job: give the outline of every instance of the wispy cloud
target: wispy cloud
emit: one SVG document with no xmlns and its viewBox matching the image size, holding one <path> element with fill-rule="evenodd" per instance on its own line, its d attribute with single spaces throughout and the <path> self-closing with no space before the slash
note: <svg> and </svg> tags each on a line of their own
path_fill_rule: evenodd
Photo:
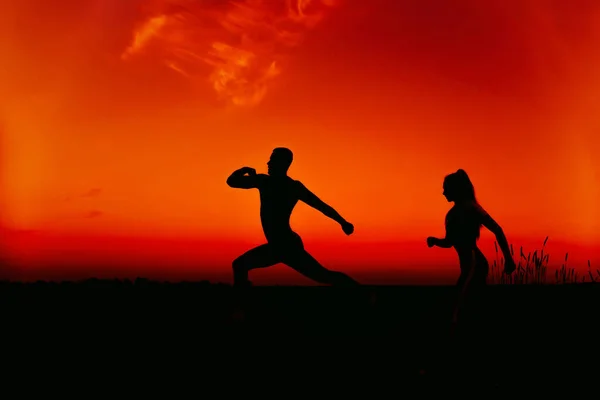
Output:
<svg viewBox="0 0 600 400">
<path fill-rule="evenodd" d="M 82 194 L 81 197 L 95 197 L 99 196 L 102 192 L 102 189 L 100 188 L 93 188 L 88 191 Z"/>
<path fill-rule="evenodd" d="M 100 217 L 104 215 L 104 212 L 103 212 L 99 210 L 92 210 L 84 214 L 84 218 L 89 219 L 96 218 Z"/>
<path fill-rule="evenodd" d="M 100 196 L 102 192 L 102 188 L 92 188 L 88 190 L 87 191 L 77 195 L 69 195 L 64 198 L 64 201 L 68 202 L 76 199 L 87 198 L 95 198 Z"/>
</svg>

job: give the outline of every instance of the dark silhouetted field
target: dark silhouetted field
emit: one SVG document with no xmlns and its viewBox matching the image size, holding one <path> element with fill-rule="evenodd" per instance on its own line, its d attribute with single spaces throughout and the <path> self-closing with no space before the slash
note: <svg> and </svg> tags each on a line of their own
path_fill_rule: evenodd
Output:
<svg viewBox="0 0 600 400">
<path fill-rule="evenodd" d="M 247 377 L 256 385 L 286 384 L 296 387 L 334 387 L 339 391 L 354 387 L 378 388 L 386 392 L 395 387 L 448 388 L 448 382 L 474 382 L 501 390 L 517 386 L 596 385 L 587 380 L 599 371 L 596 359 L 600 329 L 598 314 L 600 286 L 594 283 L 571 285 L 493 285 L 483 303 L 487 317 L 475 336 L 462 335 L 453 340 L 449 334 L 450 309 L 454 287 L 364 287 L 354 290 L 323 287 L 255 287 L 244 293 L 235 292 L 230 286 L 205 283 L 163 284 L 144 280 L 130 281 L 106 281 L 91 280 L 78 283 L 0 284 L 3 308 L 3 333 L 10 347 L 58 355 L 72 367 L 109 369 L 113 373 L 122 369 L 125 374 L 149 372 L 193 377 L 199 386 L 212 384 L 217 379 L 233 382 Z"/>
</svg>

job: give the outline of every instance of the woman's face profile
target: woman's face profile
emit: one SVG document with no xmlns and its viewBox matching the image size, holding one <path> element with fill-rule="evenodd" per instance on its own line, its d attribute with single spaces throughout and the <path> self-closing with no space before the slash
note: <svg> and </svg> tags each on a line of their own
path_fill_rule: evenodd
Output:
<svg viewBox="0 0 600 400">
<path fill-rule="evenodd" d="M 448 184 L 447 180 L 445 180 L 443 186 L 443 195 L 447 200 L 448 202 L 452 202 L 453 200 L 453 198 L 451 194 L 451 190 L 449 188 L 450 185 Z"/>
</svg>

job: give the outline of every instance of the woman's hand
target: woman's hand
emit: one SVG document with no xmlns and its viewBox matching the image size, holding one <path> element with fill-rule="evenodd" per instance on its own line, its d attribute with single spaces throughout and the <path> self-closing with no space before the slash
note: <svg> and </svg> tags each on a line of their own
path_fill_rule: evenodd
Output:
<svg viewBox="0 0 600 400">
<path fill-rule="evenodd" d="M 504 273 L 508 275 L 515 271 L 516 269 L 516 265 L 513 258 L 512 257 L 508 257 L 505 261 L 504 269 Z"/>
<path fill-rule="evenodd" d="M 434 237 L 428 237 L 427 240 L 427 245 L 429 248 L 434 247 L 438 239 Z"/>
</svg>

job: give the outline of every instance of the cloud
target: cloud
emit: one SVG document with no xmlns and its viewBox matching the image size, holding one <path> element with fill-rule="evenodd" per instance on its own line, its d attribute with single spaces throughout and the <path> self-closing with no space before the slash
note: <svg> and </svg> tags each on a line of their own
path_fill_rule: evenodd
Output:
<svg viewBox="0 0 600 400">
<path fill-rule="evenodd" d="M 93 188 L 88 191 L 82 194 L 81 197 L 95 197 L 99 196 L 102 192 L 102 189 L 100 188 Z"/>
<path fill-rule="evenodd" d="M 104 212 L 103 212 L 99 210 L 92 210 L 84 214 L 84 218 L 89 219 L 96 218 L 100 217 L 104 215 Z"/>
<path fill-rule="evenodd" d="M 301 44 L 306 33 L 322 21 L 337 2 L 333 0 L 283 0 L 276 2 L 261 0 L 245 0 L 216 2 L 210 5 L 200 0 L 159 0 L 134 32 L 128 46 L 122 54 L 122 59 L 127 60 L 143 56 L 152 62 L 158 61 L 187 79 L 211 85 L 219 98 L 237 106 L 251 106 L 260 103 L 266 95 L 270 82 L 281 73 L 281 58 L 288 50 Z"/>
<path fill-rule="evenodd" d="M 87 191 L 75 196 L 73 195 L 67 195 L 64 199 L 65 202 L 69 202 L 75 200 L 75 199 L 88 198 L 95 198 L 100 196 L 102 192 L 102 188 L 92 188 Z"/>
</svg>

